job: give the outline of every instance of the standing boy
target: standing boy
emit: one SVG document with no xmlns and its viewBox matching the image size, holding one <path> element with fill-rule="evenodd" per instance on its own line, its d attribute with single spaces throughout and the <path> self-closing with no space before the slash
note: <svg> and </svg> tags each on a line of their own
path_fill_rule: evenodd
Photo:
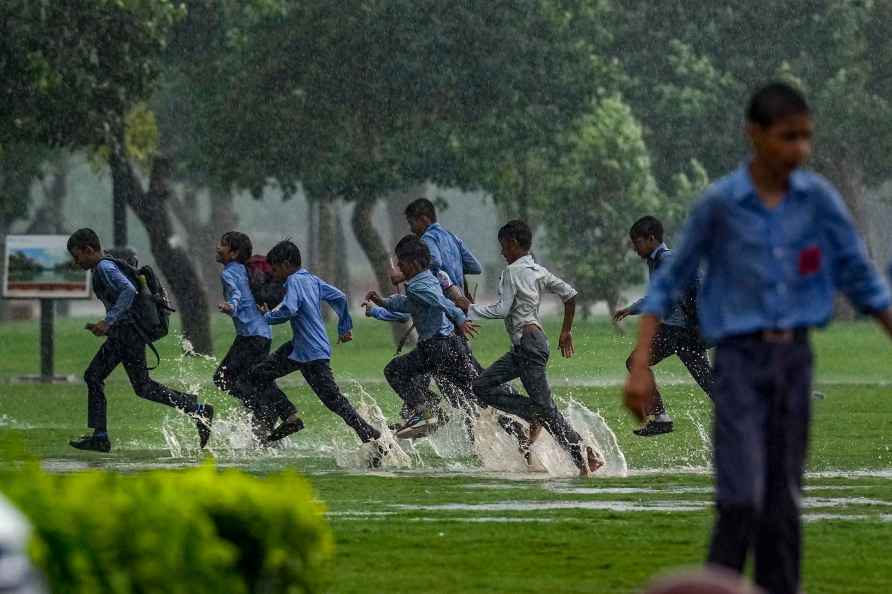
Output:
<svg viewBox="0 0 892 594">
<path fill-rule="evenodd" d="M 810 328 L 824 326 L 831 319 L 835 289 L 840 289 L 859 309 L 872 314 L 891 336 L 892 320 L 889 292 L 871 264 L 838 192 L 822 177 L 800 169 L 811 153 L 814 125 L 804 96 L 785 83 L 772 83 L 755 92 L 747 109 L 747 131 L 753 150 L 752 159 L 708 188 L 686 222 L 682 242 L 672 262 L 655 276 L 645 300 L 639 338 L 625 390 L 627 408 L 641 418 L 655 390 L 648 368 L 651 347 L 661 317 L 668 315 L 674 302 L 695 277 L 701 264 L 706 264 L 699 309 L 700 326 L 706 338 L 717 343 L 712 394 L 715 402 L 714 458 L 717 512 L 708 561 L 741 572 L 750 548 L 754 550 L 756 583 L 770 594 L 794 594 L 799 591 L 801 555 L 800 499 L 808 436 L 813 361 L 809 340 Z"/>
<path fill-rule="evenodd" d="M 352 405 L 341 393 L 334 379 L 330 365 L 331 349 L 321 312 L 321 302 L 325 301 L 334 309 L 339 318 L 338 329 L 339 343 L 352 341 L 352 323 L 345 294 L 301 267 L 301 255 L 297 246 L 288 240 L 275 245 L 266 256 L 275 280 L 285 283 L 286 293 L 281 305 L 264 314 L 264 321 L 270 325 L 290 322 L 294 337 L 254 367 L 239 387 L 258 401 L 264 415 L 275 415 L 282 421 L 267 438 L 267 442 L 276 441 L 302 429 L 304 425 L 297 413 L 297 409 L 276 385 L 275 380 L 298 370 L 324 405 L 344 420 L 357 434 L 363 443 L 378 440 L 380 433 L 360 417 Z M 370 465 L 377 466 L 385 452 L 380 445 L 375 444 Z"/>
<path fill-rule="evenodd" d="M 577 291 L 534 261 L 530 253 L 532 234 L 528 225 L 520 220 L 511 220 L 499 230 L 498 237 L 502 254 L 508 265 L 501 275 L 497 303 L 487 306 L 472 304 L 469 311 L 470 318 L 503 319 L 513 345 L 511 350 L 482 373 L 473 383 L 474 391 L 481 402 L 524 419 L 531 424 L 531 434 L 533 425 L 543 425 L 568 452 L 584 477 L 597 469 L 604 463 L 595 452 L 583 442 L 556 407 L 547 379 L 546 368 L 549 357 L 549 345 L 539 315 L 542 291 L 546 291 L 559 296 L 564 304 L 564 318 L 559 344 L 563 356 L 569 358 L 574 352 L 571 330 L 575 312 L 575 299 Z M 519 377 L 528 394 L 529 398 L 495 389 L 503 383 Z"/>
<path fill-rule="evenodd" d="M 242 381 L 254 366 L 269 354 L 271 342 L 271 330 L 258 307 L 252 292 L 245 264 L 254 252 L 249 236 L 236 231 L 229 231 L 222 236 L 216 248 L 217 261 L 224 266 L 221 276 L 224 302 L 218 305 L 218 310 L 232 318 L 236 333 L 235 339 L 214 373 L 213 380 L 216 386 L 238 398 L 250 412 L 255 434 L 266 436 L 272 431 L 276 418 L 264 414 L 262 409 L 249 393 L 242 392 L 239 388 Z"/>
<path fill-rule="evenodd" d="M 697 327 L 695 308 L 684 306 L 695 303 L 698 284 L 696 279 L 685 293 L 685 297 L 675 304 L 670 313 L 659 325 L 651 346 L 649 365 L 651 367 L 673 354 L 678 356 L 700 387 L 709 395 L 712 381 L 706 345 L 700 336 Z M 651 278 L 661 268 L 671 263 L 672 253 L 663 240 L 663 227 L 659 220 L 651 216 L 645 216 L 634 223 L 630 231 L 630 238 L 635 252 L 646 261 Z M 634 430 L 635 434 L 646 437 L 672 432 L 673 422 L 666 409 L 659 391 L 655 388 L 646 417 L 646 422 L 641 428 Z M 644 298 L 616 312 L 614 318 L 618 322 L 630 315 L 640 314 Z M 631 365 L 631 355 L 626 362 L 627 370 Z"/>
<path fill-rule="evenodd" d="M 399 271 L 407 282 L 405 295 L 396 294 L 384 299 L 374 291 L 368 292 L 366 299 L 387 311 L 396 314 L 410 314 L 419 336 L 416 349 L 391 360 L 384 370 L 387 381 L 413 413 L 396 435 L 401 438 L 410 438 L 429 433 L 440 423 L 429 404 L 437 399 L 426 387 L 426 381 L 418 381 L 425 376 L 432 375 L 450 382 L 461 395 L 455 402 L 462 403 L 474 397 L 471 385 L 475 372 L 461 338 L 455 332 L 462 335 L 473 334 L 474 328 L 466 319 L 464 312 L 443 295 L 440 283 L 430 270 L 430 254 L 426 244 L 411 234 L 401 239 L 395 249 Z"/>
<path fill-rule="evenodd" d="M 68 239 L 67 248 L 76 264 L 82 269 L 92 271 L 93 291 L 106 307 L 106 318 L 95 323 L 86 324 L 86 329 L 96 336 L 105 336 L 106 340 L 93 358 L 84 375 L 88 393 L 88 426 L 95 432 L 69 442 L 76 449 L 109 452 L 111 448 L 107 427 L 106 398 L 104 392 L 104 381 L 119 364 L 123 365 L 135 393 L 139 397 L 179 409 L 195 419 L 201 449 L 205 447 L 209 438 L 214 412 L 212 405 L 198 403 L 196 396 L 179 392 L 153 381 L 149 376 L 145 354 L 146 342 L 128 310 L 136 295 L 136 288 L 118 266 L 113 259 L 103 256 L 99 238 L 92 229 L 83 228 L 74 232 Z"/>
</svg>

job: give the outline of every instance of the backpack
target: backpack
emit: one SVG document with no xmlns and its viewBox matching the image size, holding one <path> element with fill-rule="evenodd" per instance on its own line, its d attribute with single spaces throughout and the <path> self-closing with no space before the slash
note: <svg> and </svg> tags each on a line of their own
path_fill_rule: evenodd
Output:
<svg viewBox="0 0 892 594">
<path fill-rule="evenodd" d="M 160 363 L 160 355 L 152 343 L 166 336 L 169 331 L 169 317 L 171 313 L 176 311 L 169 302 L 166 292 L 157 275 L 151 267 L 146 265 L 138 268 L 135 258 L 124 260 L 107 254 L 101 259 L 113 262 L 132 284 L 136 290 L 136 294 L 128 310 L 137 331 L 155 355 L 157 362 L 155 366 L 148 369 L 155 369 Z M 93 275 L 93 291 L 98 294 L 103 290 L 98 283 L 98 275 Z"/>
<path fill-rule="evenodd" d="M 266 305 L 269 309 L 273 309 L 281 303 L 285 296 L 286 290 L 282 283 L 278 283 L 273 277 L 271 266 L 263 255 L 253 255 L 245 264 L 248 275 L 250 289 L 257 305 Z"/>
</svg>

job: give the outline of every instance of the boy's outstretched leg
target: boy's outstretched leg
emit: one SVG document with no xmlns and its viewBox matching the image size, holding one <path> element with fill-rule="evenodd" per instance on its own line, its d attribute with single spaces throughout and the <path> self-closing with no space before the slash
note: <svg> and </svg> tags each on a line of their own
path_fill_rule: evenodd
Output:
<svg viewBox="0 0 892 594">
<path fill-rule="evenodd" d="M 243 396 L 246 404 L 258 420 L 261 427 L 271 427 L 278 417 L 282 422 L 260 441 L 267 444 L 299 431 L 304 427 L 303 421 L 299 418 L 297 409 L 276 384 L 275 380 L 299 369 L 301 364 L 289 358 L 293 347 L 292 342 L 282 343 L 278 349 L 252 368 L 243 381 L 239 382 L 237 389 Z"/>
</svg>

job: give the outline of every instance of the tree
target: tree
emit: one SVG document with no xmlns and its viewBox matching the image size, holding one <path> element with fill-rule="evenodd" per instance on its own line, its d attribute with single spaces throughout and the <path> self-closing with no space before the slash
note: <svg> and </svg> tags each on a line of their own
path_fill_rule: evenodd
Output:
<svg viewBox="0 0 892 594">
<path fill-rule="evenodd" d="M 605 300 L 612 316 L 618 305 L 622 289 L 641 278 L 642 266 L 629 250 L 628 231 L 634 221 L 647 213 L 665 219 L 668 207 L 653 178 L 647 148 L 644 143 L 641 128 L 628 107 L 617 95 L 599 101 L 562 136 L 561 160 L 544 182 L 548 189 L 546 245 L 553 262 L 580 292 L 579 300 L 586 305 Z"/>
<path fill-rule="evenodd" d="M 588 43 L 574 27 L 573 17 L 585 3 L 524 0 L 520 2 L 446 4 L 435 1 L 390 0 L 375 2 L 352 0 L 346 3 L 288 2 L 244 22 L 243 30 L 230 36 L 239 63 L 231 67 L 217 122 L 206 140 L 209 147 L 219 147 L 209 169 L 230 184 L 258 191 L 274 179 L 288 193 L 300 186 L 312 197 L 338 196 L 355 203 L 351 226 L 374 270 L 381 290 L 389 291 L 388 252 L 371 218 L 381 197 L 429 181 L 443 185 L 479 188 L 479 165 L 468 158 L 468 152 L 508 146 L 513 125 L 554 131 L 584 108 L 591 95 L 590 76 L 594 73 Z"/>
</svg>

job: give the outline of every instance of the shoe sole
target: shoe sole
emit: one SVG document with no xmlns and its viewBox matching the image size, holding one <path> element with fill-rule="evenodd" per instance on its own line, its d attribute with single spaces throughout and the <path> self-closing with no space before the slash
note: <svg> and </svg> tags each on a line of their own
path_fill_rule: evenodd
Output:
<svg viewBox="0 0 892 594">
<path fill-rule="evenodd" d="M 304 428 L 303 420 L 299 419 L 293 422 L 285 423 L 276 428 L 264 441 L 265 444 L 269 444 L 273 442 L 278 441 L 288 436 L 298 432 Z"/>
<path fill-rule="evenodd" d="M 111 451 L 111 447 L 105 448 L 100 448 L 84 447 L 76 445 L 70 441 L 69 444 L 70 446 L 81 451 L 93 451 L 101 453 L 108 453 Z"/>
<path fill-rule="evenodd" d="M 666 426 L 659 426 L 655 425 L 649 429 L 645 428 L 641 429 L 633 430 L 634 434 L 641 437 L 651 437 L 670 433 L 674 431 L 673 425 L 671 423 Z"/>
<path fill-rule="evenodd" d="M 393 435 L 400 439 L 415 439 L 433 434 L 439 428 L 439 424 L 435 422 L 432 422 L 419 426 L 408 427 L 398 431 Z"/>
</svg>

